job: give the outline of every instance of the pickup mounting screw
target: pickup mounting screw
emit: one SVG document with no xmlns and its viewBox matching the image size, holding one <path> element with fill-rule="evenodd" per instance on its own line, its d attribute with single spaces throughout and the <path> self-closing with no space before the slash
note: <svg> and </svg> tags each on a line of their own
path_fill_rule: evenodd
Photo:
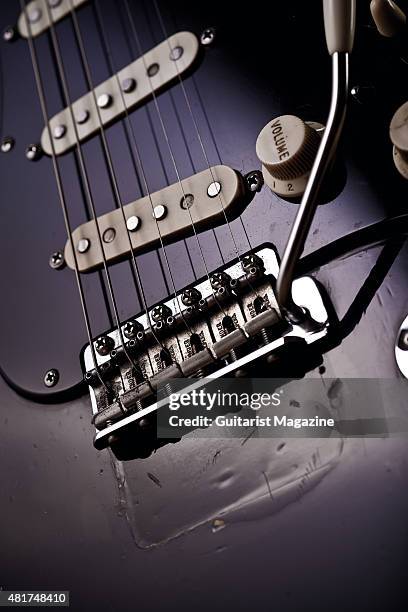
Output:
<svg viewBox="0 0 408 612">
<path fill-rule="evenodd" d="M 89 249 L 90 245 L 90 240 L 86 238 L 83 238 L 79 240 L 77 246 L 77 251 L 82 254 L 86 252 Z"/>
<path fill-rule="evenodd" d="M 30 144 L 26 149 L 26 158 L 31 161 L 36 161 L 40 158 L 42 154 L 42 150 L 40 145 L 38 144 Z"/>
<path fill-rule="evenodd" d="M 17 32 L 16 28 L 13 26 L 8 26 L 4 29 L 3 34 L 3 40 L 6 42 L 11 42 L 15 41 L 18 35 Z"/>
<path fill-rule="evenodd" d="M 204 46 L 208 46 L 212 44 L 214 42 L 216 33 L 215 28 L 211 27 L 207 27 L 209 28 L 204 29 L 200 37 L 201 44 Z"/>
<path fill-rule="evenodd" d="M 7 153 L 11 151 L 13 149 L 15 142 L 13 138 L 11 137 L 4 137 L 1 143 L 1 150 L 3 153 Z"/>
<path fill-rule="evenodd" d="M 112 96 L 109 94 L 104 93 L 99 96 L 97 100 L 97 104 L 99 108 L 105 109 L 109 107 L 111 105 L 112 101 Z"/>
<path fill-rule="evenodd" d="M 58 383 L 59 379 L 59 373 L 57 369 L 54 368 L 49 370 L 45 373 L 44 378 L 43 380 L 46 387 L 53 387 Z"/>
<path fill-rule="evenodd" d="M 98 338 L 95 342 L 95 348 L 99 355 L 104 356 L 108 355 L 110 352 L 114 347 L 115 343 L 113 339 L 109 336 L 104 335 Z"/>
<path fill-rule="evenodd" d="M 259 192 L 261 189 L 264 183 L 262 172 L 256 170 L 249 173 L 245 176 L 245 179 L 248 187 L 251 192 Z"/>
<path fill-rule="evenodd" d="M 218 181 L 214 181 L 208 186 L 207 191 L 208 196 L 212 198 L 216 197 L 221 191 L 221 185 Z"/>
<path fill-rule="evenodd" d="M 153 213 L 153 218 L 154 218 L 159 221 L 165 218 L 167 214 L 167 207 L 163 205 L 159 205 L 155 206 L 152 215 Z"/>
<path fill-rule="evenodd" d="M 65 266 L 65 261 L 63 253 L 60 251 L 56 251 L 50 256 L 49 260 L 49 264 L 52 269 L 60 269 Z"/>
</svg>

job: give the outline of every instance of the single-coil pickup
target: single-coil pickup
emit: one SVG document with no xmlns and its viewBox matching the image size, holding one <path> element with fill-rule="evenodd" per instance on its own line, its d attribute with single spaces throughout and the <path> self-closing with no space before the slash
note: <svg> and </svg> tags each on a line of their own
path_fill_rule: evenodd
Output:
<svg viewBox="0 0 408 612">
<path fill-rule="evenodd" d="M 42 134 L 41 143 L 43 150 L 50 156 L 54 150 L 56 155 L 63 154 L 77 145 L 78 141 L 83 141 L 91 137 L 103 127 L 120 119 L 126 112 L 143 104 L 152 96 L 168 86 L 192 67 L 198 55 L 200 45 L 195 35 L 189 32 L 180 32 L 171 36 L 110 78 L 76 101 L 70 106 L 50 119 L 49 126 L 45 126 Z"/>
</svg>

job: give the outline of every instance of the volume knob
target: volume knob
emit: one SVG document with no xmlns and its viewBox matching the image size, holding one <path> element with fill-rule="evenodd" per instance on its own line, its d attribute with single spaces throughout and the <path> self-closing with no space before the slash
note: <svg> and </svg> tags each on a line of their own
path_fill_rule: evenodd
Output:
<svg viewBox="0 0 408 612">
<path fill-rule="evenodd" d="M 320 142 L 320 133 L 324 128 L 321 124 L 303 121 L 294 115 L 284 115 L 274 119 L 263 128 L 258 137 L 256 145 L 257 155 L 262 164 L 262 169 L 265 182 L 273 191 L 282 196 L 292 198 L 302 195 L 306 187 L 307 182 Z"/>
<path fill-rule="evenodd" d="M 408 102 L 400 107 L 395 113 L 391 121 L 390 128 L 390 137 L 393 144 L 393 158 L 396 168 L 403 177 L 408 180 Z"/>
</svg>

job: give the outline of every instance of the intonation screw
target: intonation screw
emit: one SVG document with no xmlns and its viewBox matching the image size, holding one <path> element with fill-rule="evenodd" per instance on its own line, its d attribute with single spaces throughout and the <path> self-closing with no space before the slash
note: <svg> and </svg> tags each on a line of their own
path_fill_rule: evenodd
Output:
<svg viewBox="0 0 408 612">
<path fill-rule="evenodd" d="M 18 36 L 17 29 L 13 26 L 8 26 L 4 29 L 3 34 L 3 40 L 6 42 L 11 42 L 15 41 Z"/>
<path fill-rule="evenodd" d="M 43 379 L 45 386 L 50 387 L 48 388 L 53 387 L 58 383 L 59 379 L 59 374 L 58 370 L 53 368 L 53 369 L 48 370 L 44 376 L 44 379 Z"/>
<path fill-rule="evenodd" d="M 59 269 L 63 267 L 65 265 L 65 261 L 63 253 L 60 251 L 56 251 L 50 256 L 49 260 L 49 264 L 52 269 Z"/>
<path fill-rule="evenodd" d="M 200 37 L 201 44 L 204 46 L 208 46 L 212 44 L 214 42 L 216 34 L 215 29 L 216 28 L 211 27 L 207 27 L 209 28 L 204 29 Z"/>
<path fill-rule="evenodd" d="M 30 144 L 26 149 L 26 158 L 31 161 L 36 161 L 40 158 L 42 154 L 42 150 L 40 145 L 38 144 Z"/>
</svg>

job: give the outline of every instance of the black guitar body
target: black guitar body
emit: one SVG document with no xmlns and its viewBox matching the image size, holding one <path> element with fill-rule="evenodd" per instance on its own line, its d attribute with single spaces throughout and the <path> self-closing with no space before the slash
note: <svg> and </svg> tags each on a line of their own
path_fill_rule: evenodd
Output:
<svg viewBox="0 0 408 612">
<path fill-rule="evenodd" d="M 74 272 L 68 267 L 54 269 L 48 264 L 51 254 L 64 249 L 67 237 L 50 156 L 43 154 L 37 161 L 27 160 L 26 147 L 39 142 L 44 125 L 27 40 L 1 41 L 1 93 L 0 138 L 13 137 L 12 150 L 0 153 L 1 217 L 0 384 L 1 543 L 0 586 L 3 590 L 70 590 L 71 609 L 80 611 L 173 610 L 380 611 L 402 610 L 406 583 L 408 446 L 403 436 L 348 441 L 336 452 L 327 475 L 276 504 L 271 494 L 270 506 L 245 505 L 261 482 L 267 493 L 262 456 L 273 473 L 276 439 L 230 448 L 230 441 L 185 439 L 163 446 L 150 456 L 121 463 L 108 451 L 94 450 L 91 406 L 79 358 L 87 340 Z M 261 167 L 254 148 L 259 132 L 273 117 L 288 113 L 325 124 L 330 100 L 330 60 L 325 47 L 321 2 L 288 1 L 242 7 L 225 2 L 159 2 L 167 35 L 183 30 L 200 33 L 213 26 L 217 36 L 184 82 L 210 164 L 225 164 L 245 174 Z M 408 67 L 401 48 L 377 34 L 366 2 L 358 2 L 356 41 L 351 60 L 351 94 L 345 131 L 337 162 L 339 178 L 326 202 L 320 205 L 305 249 L 306 254 L 372 223 L 406 213 L 407 184 L 394 167 L 388 129 L 395 110 L 406 100 Z M 310 271 L 326 291 L 341 324 L 313 376 L 325 378 L 400 378 L 394 351 L 399 328 L 408 311 L 407 265 L 408 252 L 401 236 Z M 236 258 L 236 246 L 241 253 L 268 242 L 282 254 L 298 204 L 280 199 L 264 185 L 239 218 L 227 224 L 199 235 L 201 250 L 194 235 L 166 247 L 171 276 L 161 249 L 136 256 L 149 306 L 171 295 L 173 279 L 178 290 L 206 275 L 205 264 L 211 271 Z M 139 56 L 122 0 L 89 1 L 77 11 L 94 84 L 100 83 Z M 157 97 L 182 179 L 207 168 L 179 82 Z M 130 114 L 151 191 L 158 191 L 177 179 L 153 100 Z M 143 185 L 135 161 L 127 122 L 123 119 L 107 128 L 106 135 L 122 199 L 125 204 L 143 195 Z M 81 145 L 97 212 L 101 215 L 115 208 L 112 185 L 99 134 Z M 49 32 L 34 39 L 50 117 L 67 105 Z M 55 26 L 72 101 L 89 90 L 70 17 Z M 76 153 L 71 152 L 58 158 L 72 228 L 90 219 Z M 82 275 L 94 338 L 115 325 L 103 271 Z M 121 321 L 143 310 L 128 261 L 110 267 Z M 165 39 L 153 2 L 130 2 L 144 52 Z M 0 27 L 16 24 L 20 11 L 19 1 L 2 0 L 0 10 Z M 48 370 L 57 369 L 60 378 L 53 388 L 43 385 Z M 229 513 L 229 506 L 242 499 L 239 512 Z"/>
</svg>

